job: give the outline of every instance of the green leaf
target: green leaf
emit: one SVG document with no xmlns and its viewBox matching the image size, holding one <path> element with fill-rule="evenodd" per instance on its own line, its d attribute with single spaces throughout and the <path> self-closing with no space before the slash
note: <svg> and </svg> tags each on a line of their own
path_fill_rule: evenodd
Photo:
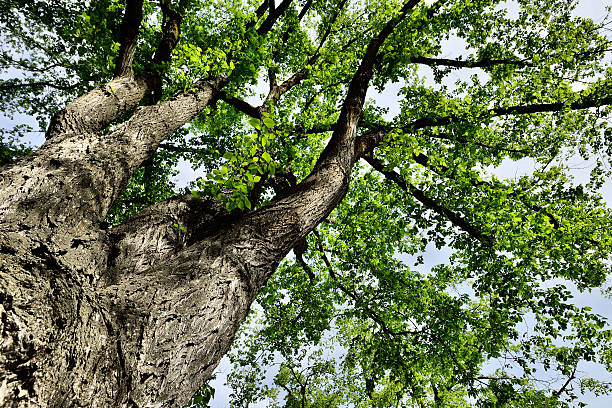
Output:
<svg viewBox="0 0 612 408">
<path fill-rule="evenodd" d="M 263 118 L 263 122 L 266 127 L 271 129 L 272 128 L 275 126 L 275 122 L 271 118 L 265 117 Z"/>
</svg>

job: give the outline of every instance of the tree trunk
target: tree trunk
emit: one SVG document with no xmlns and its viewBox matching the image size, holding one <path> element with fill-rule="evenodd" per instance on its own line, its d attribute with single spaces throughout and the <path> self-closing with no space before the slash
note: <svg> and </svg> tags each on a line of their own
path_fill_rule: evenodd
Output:
<svg viewBox="0 0 612 408">
<path fill-rule="evenodd" d="M 114 229 L 106 230 L 102 221 L 108 209 L 126 185 L 133 171 L 153 154 L 159 143 L 203 109 L 226 82 L 225 77 L 199 82 L 192 90 L 161 104 L 137 108 L 129 119 L 107 134 L 100 131 L 119 116 L 132 110 L 155 85 L 152 79 L 120 78 L 75 100 L 53 118 L 45 143 L 34 155 L 1 170 L 0 177 L 0 333 L 0 405 L 8 407 L 37 407 L 182 406 L 210 375 L 232 343 L 236 331 L 246 315 L 255 296 L 288 251 L 334 208 L 346 191 L 354 155 L 324 154 L 312 174 L 286 197 L 254 212 L 227 214 L 222 204 L 208 198 L 197 202 L 188 197 L 177 197 L 152 206 Z M 347 129 L 354 133 L 357 117 L 352 109 Z M 343 152 L 353 138 L 342 137 Z"/>
<path fill-rule="evenodd" d="M 199 82 L 193 90 L 162 104 L 138 108 L 129 120 L 105 135 L 100 132 L 108 123 L 134 108 L 151 89 L 154 80 L 120 78 L 77 99 L 54 117 L 45 143 L 34 155 L 2 170 L 0 174 L 0 346 L 0 405 L 9 407 L 124 406 L 178 406 L 184 404 L 206 379 L 231 344 L 236 329 L 248 311 L 256 290 L 275 265 L 266 260 L 265 271 L 247 277 L 246 259 L 236 258 L 228 244 L 228 215 L 220 212 L 216 202 L 193 203 L 181 198 L 159 204 L 114 230 L 105 230 L 102 221 L 110 205 L 118 197 L 134 170 L 152 155 L 160 142 L 204 108 L 225 79 Z M 196 220 L 190 237 L 173 227 L 174 216 L 180 224 L 188 224 L 181 216 Z"/>
</svg>

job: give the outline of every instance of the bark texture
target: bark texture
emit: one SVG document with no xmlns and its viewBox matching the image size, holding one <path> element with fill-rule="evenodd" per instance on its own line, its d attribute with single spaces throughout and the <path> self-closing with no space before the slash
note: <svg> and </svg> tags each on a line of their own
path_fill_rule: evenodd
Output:
<svg viewBox="0 0 612 408">
<path fill-rule="evenodd" d="M 153 231 L 157 225 L 143 214 L 117 230 L 105 231 L 102 221 L 109 207 L 125 187 L 133 171 L 154 153 L 159 143 L 203 109 L 223 84 L 224 78 L 200 82 L 189 92 L 163 103 L 136 109 L 130 119 L 103 135 L 101 128 L 132 108 L 150 91 L 147 80 L 122 77 L 77 99 L 54 117 L 46 142 L 32 157 L 3 169 L 0 175 L 0 292 L 0 350 L 0 406 L 147 406 L 154 401 L 163 401 L 164 406 L 181 405 L 210 373 L 212 363 L 195 364 L 204 373 L 191 377 L 188 373 L 196 366 L 179 364 L 175 356 L 182 382 L 193 381 L 191 387 L 180 390 L 173 381 L 171 366 L 158 357 L 172 349 L 184 354 L 191 347 L 202 347 L 197 342 L 186 348 L 169 347 L 176 341 L 174 325 L 180 324 L 184 333 L 197 331 L 197 318 L 216 315 L 204 306 L 203 297 L 220 316 L 225 314 L 238 322 L 244 317 L 252 294 L 242 293 L 244 285 L 228 271 L 222 283 L 217 280 L 224 272 L 215 270 L 215 279 L 210 278 L 215 256 L 209 258 L 193 290 L 177 277 L 183 274 L 185 260 L 202 246 L 177 254 L 187 244 L 173 231 Z M 182 212 L 179 203 L 172 201 L 151 209 L 159 220 Z M 139 260 L 135 251 L 144 248 L 148 267 L 121 269 L 128 259 Z M 157 369 L 136 374 L 134 358 L 150 357 Z M 152 286 L 147 284 L 132 293 L 139 280 L 164 286 L 158 296 L 142 301 L 137 296 L 151 296 Z M 238 314 L 224 305 L 234 292 L 245 299 Z M 167 391 L 153 380 L 155 373 L 173 385 L 174 392 Z M 235 331 L 238 323 L 225 325 L 226 320 L 221 319 L 222 330 L 216 327 L 208 331 Z M 136 351 L 146 349 L 147 334 L 155 339 L 150 355 Z M 204 220 L 206 210 L 198 205 L 199 215 L 189 215 Z M 185 301 L 196 311 L 190 314 L 181 308 Z M 233 337 L 227 334 L 227 345 L 218 345 L 225 353 Z M 167 245 L 172 246 L 172 261 L 164 260 L 169 254 Z M 125 280 L 126 287 L 112 286 Z M 156 347 L 167 347 L 165 352 Z"/>
</svg>

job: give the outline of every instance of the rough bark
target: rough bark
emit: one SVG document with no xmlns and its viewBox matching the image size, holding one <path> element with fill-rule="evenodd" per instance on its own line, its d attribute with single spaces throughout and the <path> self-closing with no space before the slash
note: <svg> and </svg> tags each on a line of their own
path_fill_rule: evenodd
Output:
<svg viewBox="0 0 612 408">
<path fill-rule="evenodd" d="M 212 98 L 215 90 L 223 85 L 224 79 L 200 82 L 190 91 L 162 104 L 138 108 L 130 119 L 106 134 L 100 132 L 101 127 L 132 108 L 146 92 L 144 82 L 121 78 L 76 100 L 57 115 L 48 140 L 32 157 L 4 169 L 0 175 L 0 249 L 0 298 L 2 302 L 1 319 L 0 406 L 127 406 L 133 401 L 139 407 L 157 400 L 145 392 L 138 398 L 129 360 L 130 345 L 122 345 L 131 326 L 124 302 L 113 299 L 106 287 L 110 282 L 109 268 L 118 265 L 115 254 L 118 250 L 111 239 L 118 233 L 106 231 L 101 222 L 112 202 L 118 197 L 134 170 L 153 154 L 159 143 L 203 109 Z M 160 261 L 156 269 L 172 272 L 175 264 Z M 175 406 L 178 402 L 171 396 L 163 400 L 166 406 Z M 175 303 L 186 291 L 169 293 Z M 104 90 L 114 85 L 116 90 L 111 96 Z M 204 286 L 198 288 L 202 297 L 206 292 Z M 169 309 L 176 313 L 178 305 Z"/>
</svg>

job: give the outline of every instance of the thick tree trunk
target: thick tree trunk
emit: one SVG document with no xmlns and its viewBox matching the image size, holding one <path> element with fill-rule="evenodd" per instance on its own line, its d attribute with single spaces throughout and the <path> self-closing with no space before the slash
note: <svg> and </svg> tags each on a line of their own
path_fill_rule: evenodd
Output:
<svg viewBox="0 0 612 408">
<path fill-rule="evenodd" d="M 235 332 L 246 315 L 255 296 L 288 251 L 334 208 L 345 192 L 354 155 L 324 154 L 314 173 L 285 198 L 250 214 L 228 214 L 220 203 L 210 200 L 196 201 L 184 196 L 156 204 L 113 230 L 104 230 L 102 220 L 111 204 L 118 197 L 134 170 L 152 155 L 160 142 L 202 110 L 226 81 L 225 77 L 198 83 L 194 89 L 162 104 L 138 108 L 130 119 L 106 134 L 100 132 L 106 124 L 133 108 L 150 91 L 152 80 L 121 78 L 74 101 L 54 117 L 46 142 L 34 155 L 2 170 L 0 177 L 0 311 L 0 405 L 9 407 L 124 406 L 182 406 L 209 376 L 232 343 Z M 357 117 L 351 117 L 348 128 L 353 134 Z M 352 138 L 342 137 L 343 152 Z M 173 225 L 188 226 L 186 232 Z"/>
<path fill-rule="evenodd" d="M 3 169 L 0 175 L 0 392 L 0 406 L 30 407 L 101 406 L 177 406 L 183 404 L 210 374 L 231 343 L 235 330 L 248 311 L 254 292 L 224 253 L 217 250 L 224 242 L 203 241 L 187 249 L 187 242 L 168 224 L 157 230 L 145 213 L 162 218 L 190 204 L 169 201 L 151 209 L 120 228 L 106 231 L 101 222 L 111 204 L 121 192 L 134 170 L 153 154 L 159 143 L 203 109 L 226 78 L 199 82 L 191 91 L 162 104 L 138 108 L 129 119 L 105 135 L 100 132 L 108 123 L 134 108 L 151 89 L 155 81 L 125 77 L 116 80 L 79 98 L 55 116 L 49 129 L 47 142 L 31 157 Z M 200 203 L 190 217 L 218 222 L 218 214 L 205 218 L 205 203 Z M 143 248 L 149 267 L 130 268 Z"/>
<path fill-rule="evenodd" d="M 188 197 L 178 197 L 153 206 L 109 232 L 100 228 L 101 208 L 107 208 L 112 200 L 87 187 L 95 183 L 108 194 L 115 193 L 108 181 L 121 179 L 117 172 L 131 166 L 127 164 L 115 172 L 90 168 L 96 161 L 72 164 L 64 154 L 55 164 L 49 153 L 56 150 L 46 145 L 31 158 L 2 172 L 3 213 L 0 222 L 0 330 L 2 334 L 0 365 L 0 405 L 9 407 L 124 406 L 182 406 L 210 375 L 229 347 L 256 294 L 297 240 L 301 238 L 322 218 L 328 214 L 344 193 L 350 169 L 335 163 L 326 164 L 289 197 L 251 214 L 227 214 L 222 205 L 212 200 L 195 201 Z M 55 144 L 60 139 L 53 137 L 47 144 Z M 175 224 L 188 227 L 186 231 L 176 228 Z"/>
</svg>

